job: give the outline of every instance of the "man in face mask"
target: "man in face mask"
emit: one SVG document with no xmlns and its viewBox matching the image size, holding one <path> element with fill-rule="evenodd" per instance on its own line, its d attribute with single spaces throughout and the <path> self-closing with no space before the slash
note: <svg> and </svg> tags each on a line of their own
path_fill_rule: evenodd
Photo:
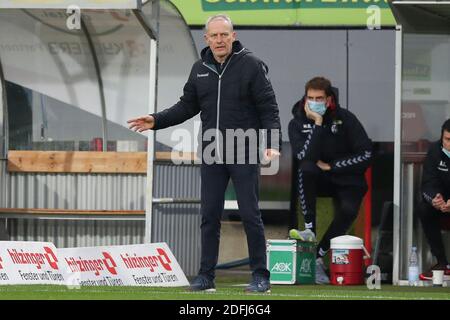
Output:
<svg viewBox="0 0 450 320">
<path fill-rule="evenodd" d="M 351 112 L 339 106 L 337 94 L 328 79 L 321 77 L 316 77 L 307 82 L 304 96 L 293 108 L 294 119 L 290 121 L 288 131 L 294 157 L 298 163 L 297 177 L 300 206 L 304 215 L 305 225 L 304 232 L 293 228 L 289 233 L 290 237 L 304 241 L 316 241 L 316 199 L 319 193 L 323 196 L 332 196 L 335 210 L 335 217 L 318 246 L 316 265 L 316 283 L 330 283 L 322 259 L 330 248 L 330 240 L 335 237 L 344 235 L 357 216 L 363 197 L 367 190 L 364 174 L 370 162 L 372 150 L 372 143 L 360 122 Z"/>
<path fill-rule="evenodd" d="M 419 213 L 423 229 L 433 255 L 437 259 L 437 264 L 433 266 L 427 271 L 420 275 L 421 280 L 432 280 L 432 270 L 444 270 L 446 279 L 443 280 L 450 280 L 450 266 L 447 259 L 440 230 L 441 218 L 448 216 L 450 219 L 450 174 L 449 170 L 450 166 L 450 119 L 447 119 L 444 123 L 441 130 L 441 139 L 432 144 L 426 156 L 423 168 L 422 183 L 422 201 L 420 205 Z"/>
</svg>

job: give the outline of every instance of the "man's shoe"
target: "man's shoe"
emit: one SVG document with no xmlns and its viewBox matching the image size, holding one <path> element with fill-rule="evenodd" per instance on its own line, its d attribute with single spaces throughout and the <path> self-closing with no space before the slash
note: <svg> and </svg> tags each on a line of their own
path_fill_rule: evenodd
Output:
<svg viewBox="0 0 450 320">
<path fill-rule="evenodd" d="M 270 293 L 270 283 L 269 279 L 266 278 L 261 276 L 253 276 L 253 279 L 251 283 L 245 288 L 245 292 L 250 293 Z"/>
<path fill-rule="evenodd" d="M 316 241 L 316 237 L 314 233 L 309 229 L 305 229 L 304 231 L 300 231 L 296 229 L 291 229 L 289 232 L 289 236 L 290 238 L 299 240 L 305 242 L 314 242 Z"/>
<path fill-rule="evenodd" d="M 322 258 L 318 258 L 317 260 L 316 258 L 316 263 L 315 282 L 317 284 L 329 284 L 330 282 L 330 280 L 326 272 L 326 269 L 324 264 Z"/>
<path fill-rule="evenodd" d="M 208 292 L 216 292 L 214 280 L 211 280 L 207 278 L 208 277 L 202 275 L 198 275 L 192 282 L 188 290 L 194 292 L 201 292 L 199 291 Z"/>
<path fill-rule="evenodd" d="M 444 270 L 444 281 L 446 281 L 450 280 L 450 265 L 446 265 L 440 264 L 438 263 L 430 268 L 428 271 L 424 272 L 419 275 L 419 279 L 425 281 L 431 281 L 433 276 L 432 270 Z"/>
</svg>

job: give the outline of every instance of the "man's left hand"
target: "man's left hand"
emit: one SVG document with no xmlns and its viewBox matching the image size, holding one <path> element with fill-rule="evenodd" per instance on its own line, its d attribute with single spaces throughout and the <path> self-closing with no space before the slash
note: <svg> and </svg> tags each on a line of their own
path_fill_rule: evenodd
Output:
<svg viewBox="0 0 450 320">
<path fill-rule="evenodd" d="M 448 201 L 441 206 L 440 210 L 444 213 L 450 213 L 450 198 Z"/>
<path fill-rule="evenodd" d="M 317 163 L 316 163 L 319 168 L 323 171 L 329 171 L 331 170 L 331 166 L 327 163 L 324 162 L 320 160 L 318 160 Z"/>
<path fill-rule="evenodd" d="M 271 161 L 280 156 L 280 152 L 278 150 L 274 149 L 266 149 L 264 152 L 264 156 L 265 160 Z"/>
</svg>

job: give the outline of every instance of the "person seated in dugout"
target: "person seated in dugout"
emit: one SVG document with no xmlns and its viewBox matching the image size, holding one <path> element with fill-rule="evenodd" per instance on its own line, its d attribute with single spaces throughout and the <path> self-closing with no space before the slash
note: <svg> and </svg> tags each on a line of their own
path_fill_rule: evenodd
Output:
<svg viewBox="0 0 450 320">
<path fill-rule="evenodd" d="M 367 186 L 364 174 L 370 163 L 372 155 L 372 142 L 361 123 L 353 113 L 340 107 L 336 90 L 328 79 L 321 77 L 315 77 L 306 83 L 304 97 L 292 107 L 292 111 L 294 118 L 290 121 L 288 129 L 289 137 L 295 159 L 299 162 L 297 176 L 299 195 L 299 202 L 305 219 L 305 229 L 301 231 L 296 229 L 289 230 L 289 237 L 303 241 L 316 241 L 316 201 L 318 193 L 332 197 L 334 208 L 334 219 L 325 233 L 317 248 L 316 271 L 316 283 L 321 284 L 329 283 L 329 278 L 322 259 L 330 248 L 330 239 L 345 234 L 356 218 L 363 198 L 367 190 Z"/>
<path fill-rule="evenodd" d="M 441 233 L 441 218 L 447 216 L 450 220 L 450 174 L 449 170 L 450 166 L 450 119 L 447 119 L 442 126 L 440 139 L 432 144 L 429 149 L 424 162 L 423 168 L 421 189 L 422 193 L 422 200 L 419 205 L 419 215 L 425 236 L 429 244 L 432 255 L 436 258 L 437 263 L 428 270 L 419 275 L 421 280 L 432 280 L 432 270 L 444 270 L 444 274 L 445 280 L 450 280 L 450 266 L 447 259 Z"/>
</svg>

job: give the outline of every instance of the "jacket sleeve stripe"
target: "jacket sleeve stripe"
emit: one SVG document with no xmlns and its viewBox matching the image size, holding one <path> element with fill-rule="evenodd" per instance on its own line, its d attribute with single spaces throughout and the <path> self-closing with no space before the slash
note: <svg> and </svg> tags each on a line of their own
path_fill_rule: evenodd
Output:
<svg viewBox="0 0 450 320">
<path fill-rule="evenodd" d="M 314 131 L 316 126 L 314 124 L 310 133 L 309 133 L 302 150 L 297 154 L 297 156 L 298 160 L 302 160 L 305 158 L 308 147 L 309 147 L 313 132 Z"/>
<path fill-rule="evenodd" d="M 425 201 L 426 201 L 431 204 L 433 199 L 433 197 L 432 197 L 426 193 L 424 191 L 422 194 Z"/>
<path fill-rule="evenodd" d="M 301 170 L 298 170 L 298 176 L 299 194 L 299 200 L 302 210 L 303 214 L 305 215 L 307 214 L 307 210 L 306 199 L 303 184 L 303 174 Z"/>
<path fill-rule="evenodd" d="M 354 165 L 367 161 L 371 158 L 372 153 L 369 151 L 365 151 L 364 154 L 359 156 L 348 159 L 337 161 L 335 165 L 338 168 L 342 168 Z"/>
</svg>

